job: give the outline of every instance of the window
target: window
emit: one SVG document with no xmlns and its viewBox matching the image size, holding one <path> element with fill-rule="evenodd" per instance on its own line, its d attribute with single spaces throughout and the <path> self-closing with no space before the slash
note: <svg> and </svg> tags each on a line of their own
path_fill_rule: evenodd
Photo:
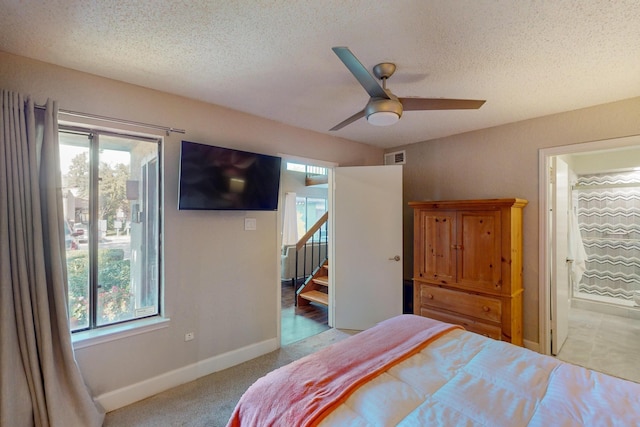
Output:
<svg viewBox="0 0 640 427">
<path fill-rule="evenodd" d="M 160 304 L 161 243 L 160 166 L 161 140 L 60 125 L 59 137 L 65 226 L 65 244 L 67 251 L 69 313 L 72 332 L 92 329 L 127 321 L 158 315 Z"/>
<path fill-rule="evenodd" d="M 323 198 L 307 197 L 296 197 L 296 203 L 298 236 L 303 236 L 324 214 L 327 210 L 327 200 Z M 326 228 L 321 232 L 326 235 Z M 316 234 L 320 232 L 319 230 Z"/>
<path fill-rule="evenodd" d="M 287 162 L 287 170 L 289 171 L 306 173 L 308 175 L 317 175 L 326 176 L 328 173 L 328 169 L 325 167 L 310 165 L 306 165 L 298 163 L 292 162 Z"/>
</svg>

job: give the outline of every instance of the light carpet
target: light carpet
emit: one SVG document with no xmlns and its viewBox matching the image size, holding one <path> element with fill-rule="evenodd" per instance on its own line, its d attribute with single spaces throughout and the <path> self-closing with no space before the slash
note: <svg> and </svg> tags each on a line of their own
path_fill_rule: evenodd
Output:
<svg viewBox="0 0 640 427">
<path fill-rule="evenodd" d="M 269 372 L 326 346 L 342 340 L 357 332 L 355 331 L 331 329 L 316 335 L 282 347 L 278 350 L 222 371 L 217 372 L 158 394 L 144 400 L 106 414 L 104 427 L 147 427 L 182 426 L 186 427 L 225 426 L 236 404 L 246 389 L 255 381 Z"/>
</svg>

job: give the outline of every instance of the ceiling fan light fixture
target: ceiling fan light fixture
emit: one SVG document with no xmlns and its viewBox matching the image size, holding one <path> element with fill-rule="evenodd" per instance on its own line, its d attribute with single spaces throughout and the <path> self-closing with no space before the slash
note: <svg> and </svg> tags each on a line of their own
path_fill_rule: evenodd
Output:
<svg viewBox="0 0 640 427">
<path fill-rule="evenodd" d="M 402 115 L 402 104 L 396 99 L 372 98 L 366 106 L 364 110 L 368 123 L 378 126 L 387 126 L 395 124 L 399 120 Z"/>
<path fill-rule="evenodd" d="M 398 122 L 400 118 L 397 113 L 393 112 L 387 112 L 381 111 L 383 112 L 374 112 L 367 116 L 367 121 L 371 124 L 377 126 L 387 126 L 392 125 Z"/>
</svg>

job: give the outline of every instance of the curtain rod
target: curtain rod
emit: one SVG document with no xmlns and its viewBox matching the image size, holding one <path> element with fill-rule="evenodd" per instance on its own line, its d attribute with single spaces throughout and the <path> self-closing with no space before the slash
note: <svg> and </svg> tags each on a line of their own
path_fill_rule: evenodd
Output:
<svg viewBox="0 0 640 427">
<path fill-rule="evenodd" d="M 157 125 L 144 123 L 122 119 L 115 118 L 87 113 L 83 113 L 69 110 L 59 109 L 58 113 L 78 117 L 87 118 L 104 121 L 123 124 L 140 127 L 165 131 L 168 136 L 170 132 L 185 134 L 186 130 L 176 128 Z M 35 108 L 43 109 L 46 107 L 35 104 Z"/>
</svg>

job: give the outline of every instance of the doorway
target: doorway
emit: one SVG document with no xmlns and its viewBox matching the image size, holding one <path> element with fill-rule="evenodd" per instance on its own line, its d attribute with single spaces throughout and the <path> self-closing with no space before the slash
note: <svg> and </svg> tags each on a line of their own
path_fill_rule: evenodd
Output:
<svg viewBox="0 0 640 427">
<path fill-rule="evenodd" d="M 327 191 L 329 212 L 324 218 L 332 217 L 328 220 L 328 231 L 327 252 L 330 263 L 326 277 L 321 278 L 327 288 L 323 301 L 328 307 L 328 326 L 344 329 L 363 330 L 402 312 L 402 207 L 402 165 L 339 167 L 332 165 L 328 169 Z M 320 296 L 314 291 L 300 293 L 300 297 L 309 300 L 316 299 Z M 311 237 L 318 230 L 313 226 L 304 237 Z M 304 246 L 303 241 L 297 246 Z"/>
<path fill-rule="evenodd" d="M 295 246 L 305 234 L 328 210 L 329 199 L 328 190 L 328 175 L 333 165 L 307 159 L 284 157 L 281 184 L 282 204 L 283 208 L 280 221 L 282 225 L 280 307 L 280 329 L 281 345 L 286 345 L 309 337 L 330 329 L 328 320 L 329 314 L 328 306 L 313 302 L 306 305 L 296 305 L 296 291 L 303 281 L 312 271 L 311 266 L 323 260 L 327 253 L 326 242 L 318 245 L 318 250 L 308 255 L 308 259 L 302 259 L 303 255 L 298 252 L 299 259 L 295 258 Z M 326 224 L 321 230 L 321 239 L 326 240 L 327 230 Z M 304 265 L 299 271 L 295 271 L 295 263 Z"/>
<path fill-rule="evenodd" d="M 541 245 L 540 316 L 540 334 L 541 352 L 555 355 L 560 359 L 596 370 L 640 382 L 640 371 L 635 360 L 640 348 L 640 189 L 640 137 L 635 136 L 540 150 L 541 182 L 540 241 L 545 243 Z M 567 167 L 567 174 L 559 173 L 564 163 Z"/>
</svg>

